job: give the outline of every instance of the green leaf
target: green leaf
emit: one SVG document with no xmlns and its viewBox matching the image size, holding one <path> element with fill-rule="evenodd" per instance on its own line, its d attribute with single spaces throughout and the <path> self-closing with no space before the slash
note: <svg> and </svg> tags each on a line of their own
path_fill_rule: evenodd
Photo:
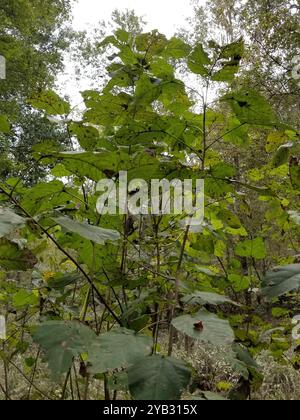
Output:
<svg viewBox="0 0 300 420">
<path fill-rule="evenodd" d="M 231 82 L 234 78 L 235 74 L 238 72 L 239 68 L 240 62 L 244 53 L 244 44 L 243 40 L 240 40 L 221 47 L 221 51 L 219 54 L 219 60 L 217 61 L 217 65 L 221 65 L 221 69 L 214 73 L 211 79 L 215 81 Z"/>
<path fill-rule="evenodd" d="M 223 400 L 227 400 L 222 395 L 208 391 L 201 393 L 201 396 L 197 396 L 191 397 L 191 400 L 201 400 L 205 401 L 210 400 L 210 401 Z"/>
<path fill-rule="evenodd" d="M 205 66 L 205 65 L 209 65 L 211 63 L 209 58 L 207 54 L 204 50 L 202 44 L 198 44 L 193 50 L 189 56 L 188 61 L 188 66 L 190 70 L 194 73 L 199 74 L 203 76 L 207 76 L 208 74 L 208 70 Z"/>
<path fill-rule="evenodd" d="M 253 125 L 264 126 L 268 127 L 271 126 L 275 126 L 278 124 L 277 119 L 273 113 L 272 108 L 264 97 L 257 93 L 253 91 L 249 90 L 250 91 L 239 91 L 235 93 L 230 93 L 224 96 L 223 100 L 227 101 L 231 106 L 238 119 L 242 123 L 247 123 Z"/>
<path fill-rule="evenodd" d="M 231 180 L 231 183 L 235 184 L 244 188 L 252 190 L 258 193 L 262 196 L 276 196 L 276 195 L 272 190 L 271 188 L 262 187 L 258 187 L 250 184 L 244 183 L 239 181 Z"/>
<path fill-rule="evenodd" d="M 102 373 L 109 370 L 127 367 L 133 364 L 151 352 L 152 344 L 152 339 L 149 337 L 137 334 L 133 331 L 128 330 L 122 327 L 121 329 L 115 330 L 99 336 L 98 338 L 89 349 L 89 360 L 92 365 L 88 370 L 92 373 Z"/>
<path fill-rule="evenodd" d="M 294 143 L 290 143 L 292 142 L 282 145 L 278 148 L 276 153 L 273 159 L 273 166 L 277 168 L 278 167 L 286 163 L 287 163 L 289 157 L 290 151 L 291 148 L 294 147 Z"/>
<path fill-rule="evenodd" d="M 81 147 L 85 150 L 89 151 L 93 151 L 95 148 L 99 139 L 99 131 L 94 127 L 88 125 L 84 125 L 80 123 L 75 123 L 73 122 L 69 127 L 69 131 L 71 135 L 76 135 L 79 143 Z"/>
<path fill-rule="evenodd" d="M 164 51 L 162 55 L 167 58 L 169 58 L 178 59 L 187 57 L 191 50 L 191 47 L 180 39 L 175 37 L 172 37 L 168 42 Z"/>
<path fill-rule="evenodd" d="M 288 316 L 290 313 L 290 311 L 284 308 L 277 307 L 273 307 L 275 308 L 272 308 L 272 316 L 275 318 L 280 318 Z"/>
<path fill-rule="evenodd" d="M 277 267 L 272 271 L 267 274 L 262 283 L 262 292 L 265 296 L 269 298 L 273 298 L 281 296 L 289 292 L 300 289 L 300 264 L 286 265 L 288 266 Z"/>
<path fill-rule="evenodd" d="M 119 126 L 128 121 L 128 110 L 132 102 L 132 98 L 129 94 L 121 93 L 117 95 L 114 95 L 110 93 L 106 93 L 102 95 L 96 92 L 92 91 L 86 91 L 82 93 L 84 99 L 87 110 L 84 116 L 84 121 L 90 123 L 88 124 L 105 125 L 112 126 L 115 122 L 115 125 Z"/>
<path fill-rule="evenodd" d="M 238 146 L 244 146 L 248 145 L 249 141 L 249 131 L 246 124 L 244 122 L 243 124 L 235 117 L 233 117 L 228 120 L 227 126 L 222 137 L 225 142 L 229 142 Z"/>
<path fill-rule="evenodd" d="M 24 271 L 28 269 L 32 269 L 37 262 L 37 260 L 30 250 L 26 249 L 19 249 L 18 244 L 14 243 L 2 238 L 0 241 L 0 267 L 1 267 L 7 270 L 17 270 Z"/>
<path fill-rule="evenodd" d="M 241 39 L 239 40 L 229 44 L 222 47 L 222 52 L 221 50 L 220 56 L 221 60 L 223 58 L 227 59 L 236 57 L 237 60 L 239 56 L 239 59 L 242 58 L 242 57 L 244 53 L 244 41 Z"/>
<path fill-rule="evenodd" d="M 76 221 L 64 216 L 53 218 L 54 221 L 68 231 L 79 235 L 84 238 L 101 245 L 103 245 L 107 242 L 111 242 L 116 241 L 120 239 L 120 235 L 117 231 L 109 229 L 105 229 L 95 226 L 90 225 L 86 223 Z"/>
<path fill-rule="evenodd" d="M 144 105 L 150 104 L 159 97 L 159 96 L 161 92 L 161 88 L 159 80 L 155 81 L 150 80 L 150 78 L 145 74 L 140 77 L 136 84 L 136 87 L 135 94 L 137 102 L 141 105 L 142 104 L 146 104 Z"/>
<path fill-rule="evenodd" d="M 7 117 L 4 115 L 0 115 L 0 132 L 6 134 L 10 133 L 11 129 L 10 124 Z"/>
<path fill-rule="evenodd" d="M 130 35 L 131 34 L 126 31 L 122 29 L 117 29 L 115 32 L 115 34 L 117 38 L 118 39 L 122 42 L 128 42 Z"/>
<path fill-rule="evenodd" d="M 226 303 L 235 304 L 233 305 L 238 305 L 238 304 L 227 297 L 216 293 L 208 292 L 204 292 L 198 291 L 191 294 L 185 296 L 181 299 L 183 303 L 188 304 L 196 304 L 203 305 L 207 304 L 214 305 L 220 305 Z"/>
<path fill-rule="evenodd" d="M 133 65 L 137 64 L 138 60 L 137 57 L 130 47 L 127 45 L 123 46 L 120 49 L 119 57 L 125 65 Z"/>
<path fill-rule="evenodd" d="M 50 115 L 59 115 L 68 114 L 70 111 L 70 107 L 69 103 L 63 100 L 53 91 L 44 91 L 35 95 L 27 101 L 32 106 L 37 109 L 41 109 L 45 111 Z"/>
<path fill-rule="evenodd" d="M 150 57 L 159 55 L 163 54 L 165 48 L 168 43 L 167 38 L 162 34 L 155 30 L 154 31 L 137 35 L 136 40 L 136 46 L 137 50 L 143 52 L 147 52 L 146 57 Z"/>
<path fill-rule="evenodd" d="M 234 229 L 238 229 L 242 227 L 241 221 L 239 219 L 235 214 L 228 210 L 224 209 L 220 209 L 220 211 L 218 214 L 218 216 L 225 224 Z"/>
<path fill-rule="evenodd" d="M 237 171 L 235 167 L 227 163 L 223 162 L 220 162 L 213 166 L 212 166 L 210 171 L 212 176 L 216 178 L 231 178 L 235 176 Z"/>
<path fill-rule="evenodd" d="M 115 36 L 111 35 L 103 39 L 98 45 L 99 48 L 104 47 L 104 48 L 111 44 L 116 47 L 120 47 L 120 43 L 119 42 L 116 38 Z"/>
<path fill-rule="evenodd" d="M 244 379 L 248 380 L 251 374 L 253 379 L 260 379 L 261 375 L 259 371 L 259 367 L 258 365 L 251 355 L 248 349 L 240 344 L 234 343 L 232 346 L 232 352 L 229 352 L 227 358 L 228 361 L 234 370 L 241 374 Z"/>
<path fill-rule="evenodd" d="M 239 69 L 239 65 L 225 64 L 222 69 L 213 74 L 212 79 L 213 81 L 224 82 L 232 82 L 235 76 Z"/>
<path fill-rule="evenodd" d="M 248 240 L 241 242 L 236 246 L 235 250 L 235 254 L 242 257 L 252 257 L 259 260 L 259 259 L 263 259 L 267 256 L 265 243 L 263 239 L 264 238 L 259 237 L 252 240 Z"/>
<path fill-rule="evenodd" d="M 13 295 L 13 299 L 12 303 L 15 308 L 20 308 L 26 306 L 32 306 L 30 307 L 37 305 L 39 302 L 38 294 L 33 292 L 30 292 L 26 290 L 20 290 L 15 294 Z"/>
<path fill-rule="evenodd" d="M 72 364 L 73 358 L 83 353 L 88 351 L 92 343 L 96 338 L 95 333 L 88 327 L 78 322 L 72 321 L 49 321 L 40 325 L 34 333 L 33 336 L 33 340 L 41 346 L 45 352 L 45 357 L 51 371 L 54 380 L 59 380 L 61 375 L 69 370 Z"/>
<path fill-rule="evenodd" d="M 104 177 L 103 171 L 110 171 L 114 174 L 121 170 L 126 170 L 130 164 L 128 154 L 122 151 L 117 151 L 113 153 L 111 152 L 90 153 L 92 152 L 76 152 L 54 153 L 52 154 L 52 158 L 61 161 L 67 170 L 80 177 L 87 177 L 87 178 L 97 182 Z"/>
<path fill-rule="evenodd" d="M 26 220 L 15 213 L 11 210 L 7 208 L 4 208 L 0 207 L 0 238 L 7 235 L 14 230 L 23 228 L 25 225 Z"/>
<path fill-rule="evenodd" d="M 162 357 L 158 355 L 153 355 L 142 359 L 129 369 L 128 374 L 130 393 L 135 400 L 152 400 L 156 401 L 171 400 L 179 400 L 182 392 L 188 385 L 190 381 L 191 373 L 189 369 L 183 361 L 168 357 Z"/>
<path fill-rule="evenodd" d="M 62 289 L 69 285 L 76 283 L 81 279 L 81 275 L 76 272 L 72 273 L 60 274 L 53 275 L 55 276 L 49 278 L 46 285 L 53 289 Z"/>
<path fill-rule="evenodd" d="M 291 183 L 294 189 L 300 190 L 300 161 L 299 159 L 295 157 L 291 157 L 290 161 L 289 162 L 289 170 Z"/>
<path fill-rule="evenodd" d="M 219 318 L 214 314 L 204 311 L 200 311 L 194 315 L 184 315 L 179 317 L 172 320 L 172 324 L 176 329 L 185 334 L 193 338 L 201 341 L 208 342 L 215 345 L 223 345 L 234 341 L 234 335 L 232 330 L 227 320 L 223 320 Z M 201 321 L 204 328 L 200 329 L 195 328 L 194 324 L 198 323 Z"/>
<path fill-rule="evenodd" d="M 69 199 L 70 201 L 70 196 L 64 193 L 64 185 L 62 182 L 55 180 L 57 181 L 46 182 L 42 182 L 37 184 L 26 191 L 21 202 L 23 208 L 25 208 L 31 215 L 35 215 L 37 212 L 41 213 L 45 210 L 53 209 L 54 207 L 59 206 L 65 204 Z"/>
<path fill-rule="evenodd" d="M 234 291 L 239 292 L 249 289 L 249 288 L 251 284 L 251 278 L 248 276 L 242 276 L 238 274 L 234 274 L 234 273 L 228 275 L 228 280 L 232 283 Z"/>
<path fill-rule="evenodd" d="M 270 153 L 274 152 L 282 145 L 287 142 L 288 137 L 285 133 L 285 132 L 280 131 L 277 131 L 270 133 L 267 138 L 266 145 L 265 147 L 267 152 Z"/>
<path fill-rule="evenodd" d="M 157 59 L 151 62 L 150 68 L 153 75 L 159 78 L 166 79 L 164 78 L 174 79 L 174 69 L 172 65 L 170 64 L 165 60 L 161 58 L 157 58 Z"/>
</svg>

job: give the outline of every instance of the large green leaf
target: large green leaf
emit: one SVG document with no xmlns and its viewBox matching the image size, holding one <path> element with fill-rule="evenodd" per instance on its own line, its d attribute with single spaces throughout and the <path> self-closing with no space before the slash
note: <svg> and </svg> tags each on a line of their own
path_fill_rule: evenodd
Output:
<svg viewBox="0 0 300 420">
<path fill-rule="evenodd" d="M 20 308 L 28 306 L 33 307 L 39 303 L 39 299 L 38 292 L 32 292 L 27 290 L 21 289 L 17 292 L 17 293 L 13 295 L 13 298 L 12 303 L 15 309 L 16 308 Z"/>
<path fill-rule="evenodd" d="M 168 42 L 167 38 L 156 30 L 151 31 L 153 32 L 138 34 L 135 40 L 137 50 L 141 52 L 146 52 L 146 57 L 158 56 L 162 54 Z"/>
<path fill-rule="evenodd" d="M 220 56 L 221 59 L 226 59 L 234 58 L 238 59 L 242 58 L 242 57 L 244 53 L 244 42 L 241 38 L 239 40 L 226 45 L 221 47 L 221 51 Z"/>
<path fill-rule="evenodd" d="M 216 81 L 231 82 L 234 78 L 235 75 L 239 69 L 239 64 L 244 52 L 244 44 L 243 40 L 241 40 L 232 43 L 222 47 L 219 56 L 220 59 L 217 64 L 221 65 L 221 69 L 215 72 L 212 77 L 212 80 Z"/>
<path fill-rule="evenodd" d="M 247 126 L 245 123 L 241 123 L 236 117 L 231 117 L 228 121 L 226 127 L 224 131 L 223 138 L 224 141 L 232 143 L 238 146 L 243 146 L 248 145 L 249 141 L 249 131 Z"/>
<path fill-rule="evenodd" d="M 178 59 L 186 57 L 189 53 L 191 49 L 191 47 L 180 39 L 175 37 L 172 37 L 168 42 L 164 51 L 162 55 L 168 58 Z"/>
<path fill-rule="evenodd" d="M 248 399 L 249 395 L 250 385 L 255 389 L 261 386 L 264 378 L 257 363 L 252 357 L 248 349 L 237 343 L 232 344 L 232 352 L 228 351 L 226 359 L 231 365 L 233 369 L 241 375 L 239 382 L 231 389 L 229 395 L 229 399 L 234 400 L 243 400 Z"/>
<path fill-rule="evenodd" d="M 300 264 L 294 264 L 290 265 L 275 268 L 275 269 L 267 274 L 263 281 L 262 286 L 263 287 L 262 292 L 265 296 L 269 298 L 273 298 L 281 296 L 287 293 L 300 288 Z"/>
<path fill-rule="evenodd" d="M 190 55 L 188 59 L 188 66 L 191 71 L 197 74 L 199 74 L 203 76 L 207 76 L 208 74 L 208 70 L 206 66 L 210 64 L 210 60 L 207 54 L 204 50 L 202 44 L 198 44 L 193 50 Z"/>
<path fill-rule="evenodd" d="M 99 131 L 95 127 L 87 125 L 82 124 L 77 122 L 74 122 L 69 125 L 69 133 L 72 135 L 76 135 L 79 143 L 81 147 L 85 150 L 89 151 L 93 151 L 95 148 L 99 139 Z"/>
<path fill-rule="evenodd" d="M 184 315 L 179 317 L 172 320 L 172 325 L 179 331 L 191 337 L 202 341 L 209 342 L 215 345 L 222 345 L 230 343 L 234 341 L 234 335 L 232 330 L 227 320 L 223 320 L 219 318 L 214 314 L 204 311 L 200 311 L 194 315 Z M 203 328 L 199 329 L 194 326 L 200 322 L 201 320 Z"/>
<path fill-rule="evenodd" d="M 263 126 L 276 126 L 278 123 L 277 119 L 273 112 L 271 107 L 265 98 L 259 94 L 253 91 L 249 90 L 250 91 L 241 91 L 234 93 L 230 93 L 224 96 L 224 100 L 228 102 L 231 106 L 237 117 L 241 123 L 246 123 L 254 125 Z"/>
<path fill-rule="evenodd" d="M 218 216 L 222 222 L 223 222 L 230 227 L 234 229 L 238 229 L 242 227 L 241 221 L 239 219 L 235 214 L 230 211 L 226 209 L 220 209 Z"/>
<path fill-rule="evenodd" d="M 3 238 L 0 241 L 0 267 L 1 267 L 7 270 L 18 270 L 22 271 L 33 268 L 37 262 L 37 260 L 30 250 L 26 249 L 20 249 L 18 245 Z"/>
<path fill-rule="evenodd" d="M 50 277 L 47 283 L 48 286 L 53 289 L 62 289 L 69 285 L 77 283 L 81 278 L 80 274 L 76 272 L 72 273 L 68 273 L 62 274 L 59 273 L 52 276 L 54 277 Z"/>
<path fill-rule="evenodd" d="M 203 305 L 207 304 L 214 305 L 220 305 L 226 303 L 235 304 L 233 305 L 238 305 L 238 304 L 227 297 L 216 293 L 208 292 L 197 291 L 193 293 L 188 295 L 187 295 L 182 299 L 183 303 L 188 304 L 194 304 Z"/>
<path fill-rule="evenodd" d="M 0 239 L 4 236 L 17 229 L 21 229 L 25 224 L 25 219 L 21 217 L 8 208 L 4 208 L 0 207 Z"/>
<path fill-rule="evenodd" d="M 68 371 L 72 363 L 73 358 L 83 353 L 88 353 L 89 360 L 92 364 L 89 370 L 93 373 L 101 373 L 110 370 L 130 366 L 140 359 L 151 352 L 152 341 L 150 337 L 138 335 L 131 331 L 122 328 L 102 335 L 98 336 L 88 327 L 76 321 L 49 321 L 40 325 L 34 333 L 33 336 L 34 341 L 41 345 L 46 354 L 46 358 L 54 378 L 57 379 L 64 373 Z"/>
<path fill-rule="evenodd" d="M 132 331 L 122 328 L 121 329 L 115 330 L 102 335 L 93 343 L 89 350 L 89 360 L 92 365 L 89 369 L 92 373 L 100 373 L 105 372 L 108 370 L 127 367 L 137 362 L 140 358 L 150 354 L 152 345 L 152 340 L 150 337 L 139 335 Z"/>
<path fill-rule="evenodd" d="M 155 80 L 150 79 L 147 75 L 142 75 L 136 84 L 136 88 L 135 92 L 136 100 L 139 105 L 145 105 L 145 106 L 152 103 L 152 102 L 158 98 L 161 92 L 161 88 L 160 81 L 155 79 Z"/>
<path fill-rule="evenodd" d="M 237 65 L 235 65 L 225 64 L 222 69 L 217 72 L 213 75 L 212 80 L 222 82 L 231 82 L 234 78 L 239 68 L 239 66 Z"/>
<path fill-rule="evenodd" d="M 53 209 L 55 207 L 65 204 L 71 197 L 64 192 L 65 187 L 63 183 L 57 180 L 49 182 L 42 182 L 37 184 L 26 191 L 26 194 L 24 194 L 21 203 L 23 208 L 25 208 L 31 215 L 35 215 L 37 213 L 41 213 L 45 210 Z"/>
<path fill-rule="evenodd" d="M 232 348 L 232 352 L 228 352 L 226 359 L 231 365 L 233 369 L 242 375 L 244 379 L 248 380 L 251 373 L 253 377 L 259 374 L 259 367 L 255 360 L 252 357 L 247 348 L 237 343 L 233 343 Z"/>
<path fill-rule="evenodd" d="M 129 115 L 128 116 L 128 111 L 132 102 L 132 98 L 129 94 L 121 93 L 118 95 L 114 95 L 110 93 L 106 93 L 103 95 L 93 91 L 86 91 L 82 93 L 84 99 L 87 110 L 84 116 L 84 121 L 92 124 L 101 125 L 106 125 L 110 126 L 114 124 L 119 127 L 123 123 L 127 123 Z"/>
<path fill-rule="evenodd" d="M 86 177 L 97 182 L 104 177 L 105 170 L 115 174 L 122 170 L 126 170 L 130 166 L 129 155 L 123 151 L 115 151 L 114 153 L 110 152 L 93 153 L 89 152 L 76 152 L 54 153 L 52 155 L 53 159 L 61 162 L 67 170 L 80 177 Z M 46 157 L 50 157 L 48 153 Z"/>
<path fill-rule="evenodd" d="M 90 240 L 98 244 L 103 245 L 107 242 L 116 241 L 120 238 L 120 234 L 117 231 L 109 229 L 104 229 L 99 227 L 76 221 L 64 216 L 53 218 L 53 220 L 60 225 L 65 229 L 70 232 L 75 233 L 86 239 Z"/>
<path fill-rule="evenodd" d="M 55 92 L 51 91 L 44 91 L 37 94 L 28 100 L 28 103 L 34 107 L 34 108 L 41 109 L 45 111 L 51 115 L 61 115 L 69 113 L 70 109 L 70 105 L 65 101 L 60 98 Z"/>
<path fill-rule="evenodd" d="M 264 238 L 259 237 L 252 240 L 248 240 L 241 242 L 236 246 L 235 251 L 236 255 L 243 257 L 252 257 L 259 260 L 259 259 L 263 259 L 267 256 L 265 243 L 263 239 Z"/>
<path fill-rule="evenodd" d="M 95 333 L 88 327 L 78 322 L 72 321 L 49 321 L 40 325 L 34 333 L 33 336 L 34 341 L 40 345 L 45 352 L 45 357 L 53 376 L 53 379 L 58 380 L 62 374 L 68 372 L 72 364 L 73 358 L 78 356 L 80 354 L 88 351 L 96 337 Z"/>
<path fill-rule="evenodd" d="M 131 394 L 135 400 L 153 400 L 157 401 L 170 400 L 179 400 L 182 392 L 188 385 L 191 377 L 191 372 L 184 362 L 170 357 L 162 357 L 157 355 L 153 355 L 141 359 L 133 366 L 128 370 L 129 387 Z"/>
</svg>

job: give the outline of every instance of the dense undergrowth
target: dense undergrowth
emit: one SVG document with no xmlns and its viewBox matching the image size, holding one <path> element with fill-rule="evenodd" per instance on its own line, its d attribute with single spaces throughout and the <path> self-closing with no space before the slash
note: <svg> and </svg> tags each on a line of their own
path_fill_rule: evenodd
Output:
<svg viewBox="0 0 300 420">
<path fill-rule="evenodd" d="M 178 38 L 169 39 L 156 31 L 135 36 L 121 29 L 101 43 L 111 53 L 107 83 L 101 91 L 87 91 L 82 93 L 86 109 L 81 121 L 73 119 L 71 105 L 52 91 L 40 91 L 27 101 L 33 108 L 44 111 L 53 123 L 68 130 L 72 146 L 67 149 L 48 139 L 33 147 L 33 157 L 48 175 L 35 185 L 28 185 L 26 179 L 10 178 L 0 182 L 0 255 L 1 279 L 0 308 L 7 321 L 7 339 L 1 341 L 0 355 L 2 362 L 0 381 L 2 398 L 47 399 L 149 399 L 166 400 L 183 398 L 276 399 L 298 398 L 299 350 L 292 319 L 297 313 L 300 266 L 297 262 L 300 217 L 299 210 L 300 173 L 299 159 L 299 135 L 296 129 L 282 122 L 262 95 L 257 90 L 243 89 L 236 78 L 244 52 L 243 40 L 222 46 L 212 42 L 207 50 L 200 44 L 192 47 Z M 148 187 L 153 179 L 205 180 L 205 219 L 199 227 L 190 224 L 189 214 L 99 214 L 97 207 L 101 194 L 96 184 L 105 177 L 119 184 L 120 171 L 127 171 L 128 182 L 141 178 Z M 138 188 L 129 188 L 129 203 L 140 206 L 143 199 Z M 4 115 L 0 120 L 0 131 L 5 135 L 11 128 Z M 187 81 L 197 75 L 199 89 L 191 88 Z M 179 79 L 176 70 L 180 66 L 187 83 Z M 221 86 L 222 90 L 217 100 L 210 97 Z"/>
</svg>

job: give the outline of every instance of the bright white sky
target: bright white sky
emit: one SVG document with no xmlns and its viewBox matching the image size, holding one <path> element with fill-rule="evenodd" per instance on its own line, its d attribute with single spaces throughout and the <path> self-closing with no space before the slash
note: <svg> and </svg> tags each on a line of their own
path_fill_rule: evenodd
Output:
<svg viewBox="0 0 300 420">
<path fill-rule="evenodd" d="M 193 8 L 189 0 L 78 0 L 73 7 L 73 29 L 80 30 L 92 31 L 100 21 L 110 22 L 112 12 L 116 9 L 125 11 L 127 9 L 134 10 L 137 16 L 141 16 L 147 23 L 145 31 L 157 29 L 168 37 L 171 38 L 178 29 L 187 25 L 186 18 L 193 16 Z M 57 82 L 57 87 L 60 94 L 64 95 L 68 94 L 73 105 L 78 105 L 82 103 L 82 99 L 79 92 L 86 89 L 92 88 L 88 74 L 77 82 L 75 75 L 75 64 L 66 57 L 66 68 L 63 74 L 58 75 Z M 200 0 L 199 3 L 204 4 L 206 0 Z"/>
<path fill-rule="evenodd" d="M 101 20 L 109 20 L 112 12 L 115 9 L 123 10 L 128 9 L 133 9 L 138 16 L 143 16 L 148 23 L 147 29 L 151 30 L 156 28 L 168 36 L 172 36 L 178 27 L 184 26 L 185 18 L 192 15 L 192 7 L 189 0 L 79 0 L 74 9 L 74 27 L 77 29 L 88 29 L 91 25 L 94 26 Z"/>
</svg>

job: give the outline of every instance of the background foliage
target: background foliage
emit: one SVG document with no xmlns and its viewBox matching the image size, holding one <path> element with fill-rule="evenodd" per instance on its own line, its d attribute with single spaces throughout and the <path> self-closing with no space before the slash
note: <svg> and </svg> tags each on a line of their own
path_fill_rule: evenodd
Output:
<svg viewBox="0 0 300 420">
<path fill-rule="evenodd" d="M 0 81 L 0 134 L 2 158 L 0 192 L 0 252 L 1 282 L 0 307 L 7 320 L 8 336 L 1 343 L 0 357 L 3 365 L 0 388 L 3 398 L 46 399 L 105 399 L 168 400 L 185 398 L 249 400 L 265 383 L 259 360 L 266 353 L 281 366 L 296 372 L 299 368 L 299 343 L 292 339 L 292 318 L 299 310 L 300 266 L 299 262 L 300 188 L 298 87 L 290 74 L 299 36 L 296 25 L 300 7 L 290 1 L 261 2 L 210 1 L 205 10 L 195 4 L 192 34 L 182 31 L 170 39 L 157 31 L 143 33 L 143 22 L 130 11 L 113 13 L 113 31 L 102 40 L 85 38 L 85 34 L 73 34 L 83 45 L 75 52 L 92 66 L 101 61 L 101 81 L 92 75 L 99 88 L 83 91 L 84 112 L 74 112 L 70 98 L 62 98 L 54 91 L 53 76 L 62 66 L 62 52 L 69 46 L 71 30 L 61 23 L 68 21 L 71 5 L 67 2 L 49 2 L 49 10 L 41 7 L 41 2 L 16 1 L 3 4 L 0 32 L 0 51 L 8 61 L 8 81 Z M 205 223 L 199 228 L 182 224 L 185 215 L 99 215 L 96 210 L 97 192 L 95 183 L 104 178 L 117 179 L 120 170 L 127 170 L 129 179 L 205 179 Z M 217 348 L 230 375 L 209 386 L 213 370 L 209 363 L 199 368 L 191 359 L 194 351 Z M 27 383 L 22 395 L 15 395 L 11 380 L 16 374 Z"/>
</svg>

